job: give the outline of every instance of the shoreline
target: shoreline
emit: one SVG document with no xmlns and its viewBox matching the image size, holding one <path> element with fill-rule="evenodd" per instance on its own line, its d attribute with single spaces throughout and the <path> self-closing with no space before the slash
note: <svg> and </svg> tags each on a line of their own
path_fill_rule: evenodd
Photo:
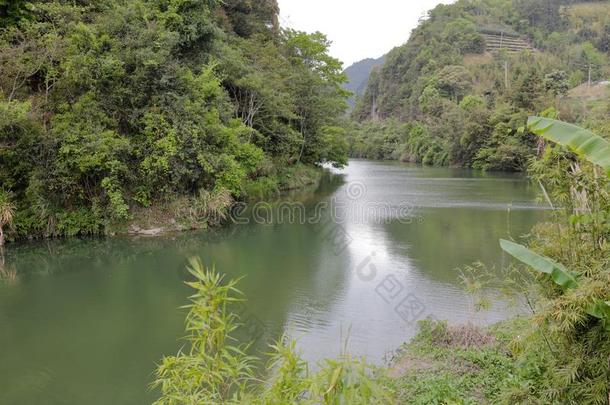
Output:
<svg viewBox="0 0 610 405">
<path fill-rule="evenodd" d="M 298 165 L 281 169 L 273 178 L 273 187 L 251 191 L 242 202 L 229 197 L 231 203 L 200 216 L 197 207 L 197 196 L 181 196 L 169 201 L 161 202 L 149 207 L 132 207 L 131 219 L 120 222 L 111 222 L 99 225 L 99 229 L 95 232 L 78 232 L 71 234 L 47 235 L 29 235 L 18 238 L 7 238 L 4 250 L 23 243 L 33 241 L 56 240 L 75 237 L 138 237 L 153 238 L 195 231 L 206 231 L 229 226 L 231 211 L 237 204 L 244 204 L 249 205 L 267 199 L 276 200 L 295 192 L 299 192 L 319 186 L 326 169 L 315 166 Z M 216 201 L 211 201 L 207 203 L 214 206 Z"/>
<path fill-rule="evenodd" d="M 381 368 L 378 379 L 395 393 L 397 401 L 416 404 L 441 403 L 498 403 L 508 391 L 513 390 L 521 384 L 527 383 L 527 376 L 520 372 L 519 354 L 515 350 L 526 336 L 529 319 L 518 316 L 486 327 L 479 327 L 472 324 L 449 325 L 445 322 L 427 320 L 419 323 L 420 328 L 418 334 L 400 347 L 387 367 Z"/>
</svg>

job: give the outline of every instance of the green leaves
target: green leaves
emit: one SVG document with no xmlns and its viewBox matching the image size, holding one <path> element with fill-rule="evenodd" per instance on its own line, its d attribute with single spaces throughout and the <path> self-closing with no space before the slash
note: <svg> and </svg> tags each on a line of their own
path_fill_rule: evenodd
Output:
<svg viewBox="0 0 610 405">
<path fill-rule="evenodd" d="M 576 288 L 578 285 L 576 278 L 570 271 L 561 264 L 554 261 L 546 257 L 537 254 L 524 246 L 502 239 L 500 243 L 503 250 L 521 262 L 531 267 L 540 273 L 549 274 L 554 282 L 565 289 L 569 289 Z"/>
<path fill-rule="evenodd" d="M 610 301 L 606 301 L 598 300 L 589 313 L 592 316 L 599 319 L 603 322 L 604 326 L 607 331 L 610 331 Z"/>
<path fill-rule="evenodd" d="M 209 0 L 57 1 L 0 0 L 0 131 L 0 185 L 15 192 L 17 206 L 32 206 L 25 195 L 33 178 L 43 186 L 37 188 L 36 201 L 65 213 L 95 210 L 109 223 L 128 219 L 135 203 L 147 207 L 177 199 L 191 199 L 196 191 L 230 190 L 234 197 L 242 197 L 246 184 L 267 176 L 273 177 L 272 164 L 288 165 L 299 160 L 312 166 L 329 160 L 342 165 L 348 157 L 344 133 L 337 129 L 346 109 L 342 63 L 329 54 L 330 43 L 324 35 L 279 30 L 277 0 Z M 17 227 L 19 236 L 45 236 L 46 226 L 32 209 L 25 212 L 27 221 L 41 224 L 34 229 Z M 68 221 L 77 225 L 88 221 Z M 34 109 L 28 100 L 36 100 Z"/>
<path fill-rule="evenodd" d="M 249 345 L 236 346 L 234 334 L 240 325 L 240 317 L 232 312 L 230 304 L 243 302 L 241 294 L 236 288 L 237 280 L 228 281 L 213 269 L 206 269 L 199 258 L 191 258 L 188 269 L 193 281 L 186 283 L 196 291 L 190 298 L 189 312 L 186 319 L 187 343 L 177 355 L 164 358 L 158 367 L 152 387 L 160 389 L 161 397 L 155 404 L 163 405 L 184 404 L 251 404 L 255 405 L 278 404 L 352 404 L 389 403 L 388 391 L 379 381 L 371 376 L 374 368 L 362 360 L 344 356 L 336 360 L 326 360 L 317 372 L 311 372 L 307 363 L 298 355 L 296 342 L 283 337 L 275 344 L 271 346 L 270 361 L 266 367 L 256 358 L 246 354 Z M 258 379 L 255 370 L 264 371 L 261 375 L 269 375 L 265 382 Z M 242 310 L 242 317 L 248 316 L 248 312 Z"/>
<path fill-rule="evenodd" d="M 557 285 L 561 286 L 564 290 L 575 289 L 579 287 L 576 277 L 563 265 L 536 253 L 521 245 L 505 240 L 501 240 L 501 246 L 503 250 L 521 262 L 531 267 L 540 273 L 548 274 Z M 605 329 L 610 331 L 610 301 L 596 300 L 595 304 L 586 312 L 590 315 L 602 321 Z"/>
<path fill-rule="evenodd" d="M 601 137 L 575 125 L 547 118 L 537 117 L 530 117 L 528 121 L 528 129 L 532 132 L 554 142 L 569 148 L 583 158 L 603 168 L 607 175 L 610 176 L 610 143 Z"/>
<path fill-rule="evenodd" d="M 30 17 L 33 6 L 30 1 L 22 0 L 0 0 L 0 26 L 5 27 L 13 25 L 18 23 L 21 19 Z"/>
</svg>

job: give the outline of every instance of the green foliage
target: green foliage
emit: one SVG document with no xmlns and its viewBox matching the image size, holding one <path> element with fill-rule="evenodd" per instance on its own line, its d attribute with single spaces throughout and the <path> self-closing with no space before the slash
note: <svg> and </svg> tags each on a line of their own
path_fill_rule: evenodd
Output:
<svg viewBox="0 0 610 405">
<path fill-rule="evenodd" d="M 354 156 L 363 155 L 362 150 L 367 150 L 366 156 L 401 157 L 413 161 L 469 167 L 486 170 L 524 171 L 538 144 L 536 138 L 516 130 L 525 125 L 526 116 L 553 106 L 572 120 L 580 123 L 593 116 L 602 121 L 608 121 L 608 109 L 591 111 L 585 106 L 577 112 L 570 88 L 586 83 L 590 72 L 592 80 L 604 80 L 610 74 L 608 57 L 596 43 L 603 42 L 610 9 L 607 2 L 584 3 L 561 0 L 532 1 L 528 0 L 481 0 L 476 2 L 461 0 L 449 5 L 438 5 L 416 28 L 407 42 L 389 53 L 383 66 L 371 73 L 368 86 L 351 116 L 360 123 L 395 120 L 425 127 L 430 139 L 413 141 L 404 154 L 404 142 L 400 143 L 394 152 L 381 149 L 387 147 L 374 135 L 353 136 L 351 149 Z M 535 52 L 525 49 L 520 52 L 486 52 L 485 39 L 487 35 L 522 39 L 537 48 Z"/>
<path fill-rule="evenodd" d="M 347 151 L 347 145 L 341 141 L 335 142 L 331 138 L 343 136 L 343 132 L 336 129 L 328 130 L 336 126 L 337 121 L 329 121 L 327 117 L 336 117 L 345 113 L 347 106 L 346 99 L 350 94 L 341 87 L 348 80 L 342 71 L 341 62 L 327 54 L 331 43 L 322 33 L 315 33 L 310 35 L 291 30 L 285 30 L 285 44 L 287 48 L 289 61 L 295 70 L 291 79 L 293 90 L 295 108 L 299 117 L 298 130 L 302 138 L 297 162 L 313 163 L 343 156 L 343 162 L 335 162 L 339 166 L 345 163 L 345 155 Z M 332 154 L 327 156 L 329 152 L 328 145 Z"/>
<path fill-rule="evenodd" d="M 501 240 L 501 246 L 503 250 L 518 260 L 539 272 L 549 275 L 556 284 L 565 289 L 577 288 L 578 284 L 576 279 L 567 268 L 559 263 L 557 263 L 551 259 L 541 256 L 521 245 L 505 240 Z"/>
<path fill-rule="evenodd" d="M 405 124 L 401 124 L 394 120 L 387 120 L 383 122 L 368 122 L 361 124 L 357 124 L 350 128 L 349 127 L 350 155 L 354 157 L 381 160 L 388 160 L 400 158 L 398 151 L 401 145 L 407 141 L 407 136 L 409 132 L 409 126 Z"/>
<path fill-rule="evenodd" d="M 244 191 L 248 198 L 252 200 L 263 200 L 269 197 L 275 197 L 279 195 L 279 184 L 277 178 L 265 177 L 260 177 L 256 179 L 248 181 L 245 186 L 245 190 Z"/>
<path fill-rule="evenodd" d="M 565 71 L 555 70 L 545 75 L 543 84 L 546 91 L 550 92 L 556 96 L 564 96 L 568 93 L 569 89 L 568 75 Z"/>
<path fill-rule="evenodd" d="M 297 355 L 295 342 L 283 338 L 271 346 L 270 360 L 266 368 L 267 380 L 262 382 L 256 378 L 255 369 L 263 366 L 257 358 L 247 354 L 248 345 L 236 346 L 232 336 L 239 327 L 239 319 L 231 310 L 232 304 L 243 301 L 234 281 L 225 282 L 221 276 L 213 270 L 206 270 L 198 259 L 191 259 L 189 269 L 194 281 L 186 283 L 196 291 L 190 298 L 191 302 L 186 320 L 187 344 L 176 356 L 166 357 L 158 367 L 153 387 L 161 389 L 161 397 L 156 404 L 222 403 L 227 404 L 281 404 L 288 403 L 311 404 L 363 404 L 386 403 L 390 395 L 372 376 L 373 368 L 362 361 L 345 356 L 337 360 L 328 360 L 321 364 L 319 372 L 311 372 L 306 362 Z"/>
<path fill-rule="evenodd" d="M 279 8 L 276 0 L 261 0 L 257 1 L 239 0 L 229 0 L 223 2 L 222 6 L 223 12 L 223 19 L 225 19 L 229 29 L 233 30 L 236 34 L 242 37 L 249 37 L 256 34 L 264 33 L 268 33 L 270 27 L 274 31 L 278 30 L 278 18 Z"/>
<path fill-rule="evenodd" d="M 515 363 L 508 352 L 503 349 L 516 334 L 524 329 L 523 323 L 517 320 L 496 326 L 491 330 L 483 330 L 470 325 L 458 328 L 449 326 L 444 322 L 426 321 L 419 322 L 419 330 L 412 342 L 406 345 L 398 352 L 390 373 L 394 377 L 387 382 L 397 394 L 398 403 L 427 404 L 458 404 L 503 403 L 504 394 L 514 387 L 527 384 L 527 380 L 520 372 L 519 365 Z"/>
<path fill-rule="evenodd" d="M 98 211 L 81 208 L 81 209 L 73 211 L 64 211 L 56 215 L 57 223 L 55 231 L 57 235 L 72 236 L 86 236 L 97 235 L 101 233 L 103 223 Z"/>
<path fill-rule="evenodd" d="M 471 95 L 467 95 L 467 96 L 463 98 L 459 105 L 460 107 L 461 108 L 467 111 L 472 111 L 478 108 L 483 108 L 485 105 L 485 101 L 480 97 L 475 96 Z"/>
<path fill-rule="evenodd" d="M 484 38 L 478 30 L 475 23 L 465 18 L 458 18 L 446 25 L 442 36 L 446 42 L 452 43 L 459 49 L 462 54 L 468 54 L 472 53 L 479 54 L 484 52 L 486 47 Z"/>
<path fill-rule="evenodd" d="M 229 400 L 234 390 L 243 391 L 253 375 L 253 358 L 245 354 L 246 346 L 231 346 L 230 336 L 237 328 L 237 316 L 227 311 L 227 306 L 237 301 L 235 280 L 225 284 L 222 277 L 214 271 L 206 272 L 200 261 L 192 258 L 188 269 L 195 280 L 187 283 L 196 293 L 190 297 L 191 303 L 187 307 L 189 311 L 186 321 L 187 341 L 189 345 L 176 356 L 166 357 L 158 367 L 156 380 L 154 386 L 161 389 L 162 397 L 157 403 L 162 404 L 219 403 Z"/>
<path fill-rule="evenodd" d="M 567 147 L 585 159 L 603 168 L 610 177 L 610 143 L 603 138 L 575 125 L 570 124 L 547 118 L 534 117 L 530 117 L 528 124 L 528 129 L 534 133 L 543 137 L 551 141 Z"/>
<path fill-rule="evenodd" d="M 277 175 L 279 191 L 288 191 L 318 184 L 322 174 L 320 169 L 303 165 L 294 165 L 296 166 L 284 167 L 279 167 Z"/>
<path fill-rule="evenodd" d="M 519 352 L 519 359 L 538 370 L 537 375 L 532 376 L 530 384 L 536 388 L 520 393 L 526 403 L 532 396 L 541 398 L 542 402 L 551 401 L 581 403 L 606 403 L 608 395 L 608 359 L 610 355 L 610 346 L 608 342 L 608 304 L 604 301 L 610 292 L 604 285 L 607 281 L 607 273 L 599 266 L 608 266 L 607 260 L 601 259 L 598 252 L 590 252 L 585 255 L 578 251 L 572 251 L 571 266 L 577 266 L 579 276 L 579 287 L 572 292 L 563 293 L 543 284 L 541 288 L 541 295 L 547 297 L 539 300 L 540 312 L 535 318 L 535 329 L 529 331 L 525 343 Z M 531 359 L 524 353 L 536 351 L 542 345 L 550 346 L 551 353 L 542 358 Z M 574 233 L 567 238 L 571 241 L 578 233 L 563 227 L 562 232 Z M 552 239 L 547 236 L 548 243 L 559 243 L 556 237 Z M 543 245 L 551 255 L 555 254 L 547 245 Z"/>
<path fill-rule="evenodd" d="M 130 220 L 135 209 L 166 204 L 168 200 L 191 199 L 202 189 L 212 193 L 228 189 L 233 198 L 246 198 L 245 189 L 260 177 L 270 177 L 262 171 L 267 161 L 278 160 L 289 166 L 299 162 L 314 165 L 328 162 L 340 166 L 346 163 L 347 148 L 340 118 L 345 111 L 347 94 L 341 87 L 345 79 L 340 62 L 329 56 L 329 41 L 320 33 L 310 34 L 278 28 L 278 4 L 273 0 L 257 2 L 237 0 L 226 2 L 211 1 L 154 0 L 83 2 L 47 1 L 0 3 L 0 18 L 12 20 L 0 30 L 0 183 L 14 192 L 17 209 L 17 237 L 76 234 L 75 227 L 82 223 L 82 233 L 92 233 L 100 225 Z M 13 10 L 28 10 L 28 18 L 19 17 Z M 80 218 L 85 210 L 91 212 L 91 221 Z"/>
<path fill-rule="evenodd" d="M 61 173 L 60 182 L 57 186 L 61 188 L 63 198 L 81 203 L 91 201 L 103 191 L 108 197 L 111 217 L 126 219 L 128 215 L 128 207 L 124 200 L 119 179 L 126 175 L 127 167 L 123 162 L 129 150 L 129 142 L 116 132 L 116 123 L 100 111 L 99 105 L 95 102 L 91 94 L 87 94 L 70 107 L 64 106 L 61 112 L 54 117 L 52 134 L 58 141 L 58 158 L 56 170 Z"/>
<path fill-rule="evenodd" d="M 9 192 L 3 189 L 0 189 L 0 247 L 4 245 L 5 241 L 4 230 L 5 227 L 10 227 L 13 225 L 13 221 L 15 213 L 15 206 L 11 200 Z"/>
<path fill-rule="evenodd" d="M 459 102 L 461 100 L 472 85 L 472 80 L 468 71 L 464 66 L 449 66 L 446 66 L 437 73 L 437 86 L 443 95 L 447 96 L 450 98 Z"/>
<path fill-rule="evenodd" d="M 5 26 L 17 24 L 19 22 L 23 19 L 29 17 L 33 7 L 31 2 L 24 0 L 0 0 L 0 26 Z"/>
<path fill-rule="evenodd" d="M 22 190 L 26 185 L 36 165 L 36 157 L 32 152 L 40 141 L 40 127 L 31 117 L 32 107 L 30 102 L 20 102 L 16 100 L 8 102 L 0 101 L 0 168 L 0 183 L 5 187 L 15 190 Z"/>
<path fill-rule="evenodd" d="M 503 249 L 538 272 L 551 276 L 540 278 L 535 285 L 539 292 L 529 301 L 534 313 L 535 326 L 512 342 L 512 349 L 528 383 L 507 391 L 507 400 L 526 403 L 541 402 L 604 404 L 608 398 L 608 376 L 610 372 L 610 305 L 609 273 L 610 257 L 609 250 L 610 228 L 608 224 L 610 205 L 609 193 L 610 177 L 599 176 L 598 168 L 583 162 L 574 161 L 572 156 L 557 147 L 548 147 L 543 157 L 532 163 L 531 172 L 541 185 L 549 202 L 562 205 L 555 213 L 554 223 L 543 224 L 536 229 L 530 249 L 512 242 L 502 241 Z M 596 158 L 607 146 L 604 140 L 581 128 L 545 118 L 530 118 L 530 130 L 579 152 L 584 159 L 604 163 Z M 535 357 L 534 352 L 544 353 Z M 528 288 L 520 284 L 517 288 Z"/>
</svg>

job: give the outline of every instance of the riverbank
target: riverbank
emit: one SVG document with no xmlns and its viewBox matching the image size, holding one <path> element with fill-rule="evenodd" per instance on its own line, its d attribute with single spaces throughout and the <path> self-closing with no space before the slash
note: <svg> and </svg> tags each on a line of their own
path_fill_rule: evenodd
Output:
<svg viewBox="0 0 610 405">
<path fill-rule="evenodd" d="M 527 331 L 529 320 L 522 318 L 517 318 L 484 328 L 472 325 L 448 326 L 446 322 L 426 321 L 420 322 L 420 331 L 414 339 L 399 349 L 386 373 L 382 378 L 383 382 L 394 395 L 397 403 L 421 404 L 442 403 L 469 404 L 492 403 L 519 403 L 519 391 L 530 388 L 535 384 L 528 379 L 534 375 L 527 366 L 534 366 L 522 358 L 532 357 L 519 352 L 520 342 Z M 540 348 L 539 356 L 544 355 L 544 348 Z"/>
<path fill-rule="evenodd" d="M 26 218 L 18 214 L 15 219 L 15 224 L 6 241 L 13 242 L 30 239 L 46 239 L 81 236 L 114 236 L 125 235 L 153 237 L 171 233 L 217 228 L 227 223 L 231 209 L 237 203 L 247 204 L 256 201 L 276 199 L 289 192 L 314 188 L 320 183 L 324 169 L 317 166 L 300 164 L 287 167 L 272 168 L 268 174 L 249 181 L 244 185 L 242 193 L 236 196 L 225 189 L 211 191 L 201 190 L 196 194 L 187 196 L 177 196 L 170 200 L 158 201 L 148 206 L 134 205 L 129 208 L 128 220 L 117 220 L 105 219 L 95 208 L 49 214 L 44 223 L 36 223 L 42 218 Z"/>
<path fill-rule="evenodd" d="M 279 198 L 286 193 L 293 191 L 317 187 L 322 177 L 323 168 L 302 165 L 278 169 L 274 176 L 262 177 L 254 181 L 249 182 L 246 187 L 241 201 L 237 201 L 227 192 L 201 192 L 195 196 L 179 198 L 167 203 L 161 204 L 148 208 L 138 208 L 134 210 L 133 218 L 129 221 L 110 227 L 106 233 L 112 235 L 158 236 L 163 234 L 199 230 L 204 230 L 221 226 L 231 220 L 231 210 L 234 205 L 240 203 L 245 204 L 265 200 L 271 200 Z"/>
</svg>

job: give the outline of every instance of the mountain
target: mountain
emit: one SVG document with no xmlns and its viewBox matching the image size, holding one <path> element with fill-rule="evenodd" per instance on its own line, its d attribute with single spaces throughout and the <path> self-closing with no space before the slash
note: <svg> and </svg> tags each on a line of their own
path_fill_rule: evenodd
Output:
<svg viewBox="0 0 610 405">
<path fill-rule="evenodd" d="M 590 67 L 593 82 L 608 79 L 610 43 L 610 2 L 595 0 L 581 1 L 567 0 L 460 0 L 453 4 L 437 6 L 412 34 L 405 44 L 390 51 L 377 77 L 372 77 L 362 95 L 363 101 L 357 110 L 357 120 L 395 117 L 410 118 L 419 111 L 421 97 L 426 89 L 431 91 L 430 82 L 439 79 L 438 74 L 446 67 L 462 66 L 473 77 L 476 90 L 504 93 L 502 87 L 507 81 L 503 70 L 500 75 L 490 74 L 497 69 L 496 63 L 502 66 L 507 62 L 520 68 L 508 70 L 508 81 L 512 81 L 526 66 L 518 57 L 529 52 L 512 52 L 521 48 L 530 50 L 537 64 L 555 65 L 556 69 L 566 72 L 572 88 L 587 81 Z M 505 48 L 505 52 L 497 52 L 500 48 Z"/>
<path fill-rule="evenodd" d="M 354 107 L 357 98 L 363 95 L 367 87 L 369 78 L 372 71 L 375 67 L 380 67 L 384 64 L 386 56 L 385 55 L 377 59 L 369 58 L 363 60 L 355 63 L 348 67 L 344 72 L 348 77 L 349 82 L 343 86 L 345 89 L 351 91 L 356 95 L 349 100 L 351 106 Z"/>
<path fill-rule="evenodd" d="M 593 92 L 593 84 L 610 79 L 610 1 L 538 0 L 459 0 L 452 4 L 436 6 L 412 33 L 407 42 L 389 52 L 382 67 L 372 70 L 365 90 L 352 111 L 352 118 L 359 123 L 350 133 L 351 156 L 371 158 L 396 158 L 425 164 L 470 167 L 488 170 L 524 171 L 530 158 L 538 152 L 537 137 L 519 130 L 525 126 L 529 115 L 543 114 L 576 123 L 603 135 L 609 135 L 610 101 L 601 90 L 598 104 L 587 104 L 588 98 L 579 100 L 569 96 L 577 91 L 568 92 L 572 88 L 584 88 Z"/>
</svg>

